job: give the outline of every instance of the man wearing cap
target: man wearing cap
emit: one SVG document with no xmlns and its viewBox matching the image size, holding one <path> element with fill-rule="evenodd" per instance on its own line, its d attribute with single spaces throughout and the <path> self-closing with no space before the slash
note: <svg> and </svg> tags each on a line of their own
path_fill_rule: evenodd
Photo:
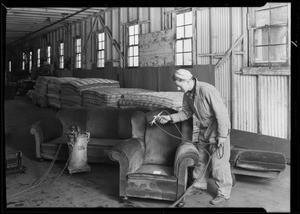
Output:
<svg viewBox="0 0 300 214">
<path fill-rule="evenodd" d="M 199 81 L 186 69 L 178 69 L 172 77 L 178 89 L 184 92 L 182 110 L 177 113 L 169 115 L 163 115 L 158 118 L 159 123 L 165 124 L 170 121 L 174 123 L 186 120 L 195 114 L 199 121 L 199 130 L 198 143 L 196 143 L 200 156 L 200 160 L 193 170 L 193 179 L 198 179 L 194 186 L 192 192 L 196 191 L 200 193 L 207 188 L 207 183 L 210 170 L 212 170 L 212 176 L 215 180 L 218 190 L 217 196 L 209 202 L 212 204 L 218 204 L 226 201 L 230 196 L 232 185 L 232 180 L 229 160 L 230 156 L 230 140 L 229 136 L 230 130 L 230 121 L 227 109 L 222 100 L 221 96 L 215 87 L 207 83 Z M 210 154 L 212 159 L 210 165 L 206 166 L 208 162 L 208 154 L 202 148 L 204 147 Z M 207 167 L 211 167 L 206 170 L 204 169 Z"/>
</svg>

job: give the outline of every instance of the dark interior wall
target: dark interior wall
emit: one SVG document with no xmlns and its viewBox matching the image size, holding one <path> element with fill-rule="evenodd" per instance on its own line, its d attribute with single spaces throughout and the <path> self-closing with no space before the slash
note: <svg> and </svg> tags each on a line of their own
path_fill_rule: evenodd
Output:
<svg viewBox="0 0 300 214">
<path fill-rule="evenodd" d="M 178 91 L 174 83 L 171 78 L 177 68 L 172 66 L 165 66 L 163 67 L 151 67 L 129 68 L 125 68 L 121 70 L 120 77 L 120 83 L 122 87 L 127 88 L 139 88 L 148 89 L 156 91 Z M 198 65 L 191 68 L 187 68 L 198 80 L 210 83 L 210 84 L 215 85 L 214 66 L 210 65 Z"/>
</svg>

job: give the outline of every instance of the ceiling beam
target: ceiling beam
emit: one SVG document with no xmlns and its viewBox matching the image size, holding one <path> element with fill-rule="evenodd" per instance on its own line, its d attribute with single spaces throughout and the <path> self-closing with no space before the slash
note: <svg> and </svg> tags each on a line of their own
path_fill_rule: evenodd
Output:
<svg viewBox="0 0 300 214">
<path fill-rule="evenodd" d="M 78 14 L 90 8 L 91 7 L 85 7 L 87 8 L 83 8 L 83 9 L 72 14 L 53 23 L 44 27 L 29 34 L 9 44 L 8 46 L 12 45 L 13 43 L 17 43 L 16 42 L 26 38 L 34 34 L 50 27 L 60 22 Z"/>
</svg>

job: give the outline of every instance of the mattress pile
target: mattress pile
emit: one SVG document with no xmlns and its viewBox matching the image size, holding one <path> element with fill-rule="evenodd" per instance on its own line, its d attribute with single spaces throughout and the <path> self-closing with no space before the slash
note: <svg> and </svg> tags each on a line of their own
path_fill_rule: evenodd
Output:
<svg viewBox="0 0 300 214">
<path fill-rule="evenodd" d="M 38 104 L 41 107 L 48 107 L 48 97 L 47 99 L 48 86 L 50 79 L 54 78 L 56 77 L 46 76 L 39 76 L 36 81 L 34 88 L 35 89 L 34 92 L 31 93 L 32 101 L 34 104 Z"/>
<path fill-rule="evenodd" d="M 61 84 L 61 102 L 62 106 L 82 106 L 82 91 L 90 89 L 100 88 L 107 87 L 120 87 L 119 82 L 115 80 L 96 78 L 84 78 L 82 79 L 76 79 L 65 82 Z"/>
<path fill-rule="evenodd" d="M 107 106 L 112 107 L 119 107 L 118 105 L 120 100 L 127 94 L 136 94 L 144 92 L 150 92 L 150 90 L 137 88 L 124 88 L 108 87 L 104 87 L 102 88 L 93 88 L 85 90 L 82 91 L 82 106 L 89 107 Z"/>
<path fill-rule="evenodd" d="M 119 101 L 119 108 L 138 107 L 147 108 L 151 110 L 153 110 L 157 108 L 170 108 L 178 111 L 182 109 L 183 92 L 166 92 L 160 91 L 162 92 L 144 92 L 136 94 L 125 94 L 123 98 Z"/>
<path fill-rule="evenodd" d="M 59 109 L 62 107 L 61 102 L 61 84 L 69 81 L 77 79 L 78 78 L 72 77 L 54 77 L 56 78 L 51 78 L 48 84 L 48 94 L 47 92 L 48 102 L 49 106 L 55 107 L 55 108 Z"/>
</svg>

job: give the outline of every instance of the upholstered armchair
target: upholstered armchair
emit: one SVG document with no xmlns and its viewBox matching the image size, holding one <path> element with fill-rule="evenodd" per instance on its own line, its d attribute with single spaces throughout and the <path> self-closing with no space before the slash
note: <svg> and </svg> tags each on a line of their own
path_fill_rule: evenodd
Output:
<svg viewBox="0 0 300 214">
<path fill-rule="evenodd" d="M 172 123 L 168 123 L 163 125 L 159 124 L 160 128 L 156 125 L 149 125 L 155 115 L 159 114 L 163 110 L 165 115 L 176 112 L 172 109 L 158 109 L 146 113 L 138 111 L 133 114 L 131 119 L 132 129 L 132 138 L 123 141 L 114 146 L 110 152 L 110 158 L 119 162 L 119 194 L 124 201 L 127 201 L 129 197 L 149 198 L 172 201 L 176 201 L 185 191 L 187 187 L 187 179 L 188 167 L 193 166 L 199 161 L 199 155 L 195 146 L 189 142 L 192 138 L 193 125 L 192 118 L 186 121 L 180 123 L 176 123 L 179 129 Z M 180 203 L 184 205 L 184 197 Z"/>
</svg>

